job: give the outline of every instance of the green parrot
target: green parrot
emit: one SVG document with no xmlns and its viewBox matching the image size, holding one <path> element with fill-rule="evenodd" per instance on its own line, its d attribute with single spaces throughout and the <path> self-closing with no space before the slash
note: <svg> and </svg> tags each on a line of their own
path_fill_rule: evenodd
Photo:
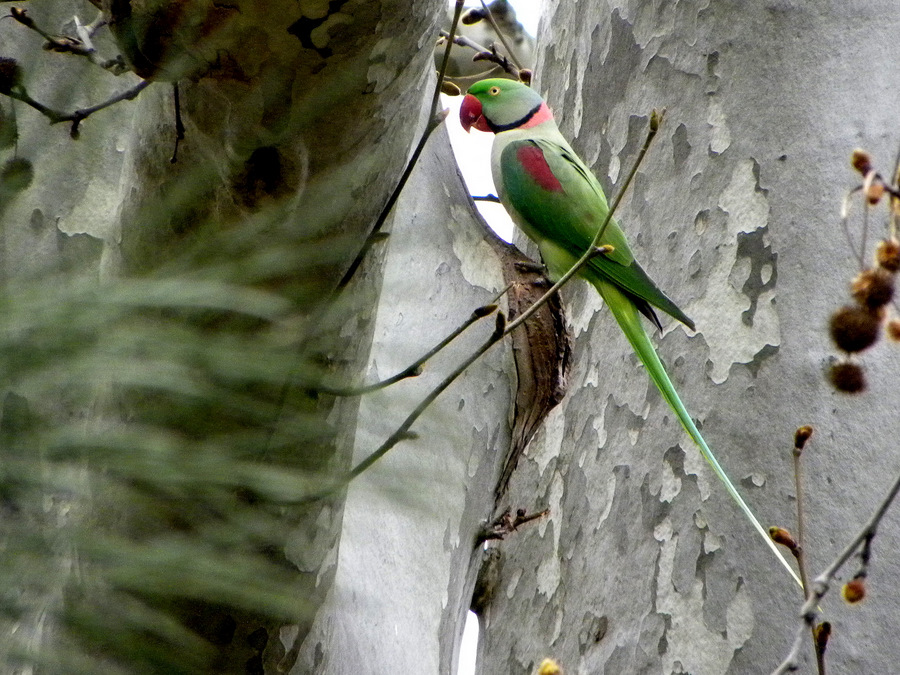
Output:
<svg viewBox="0 0 900 675">
<path fill-rule="evenodd" d="M 485 79 L 471 86 L 460 108 L 460 122 L 467 132 L 472 128 L 495 134 L 492 150 L 492 174 L 500 200 L 515 222 L 537 245 L 551 278 L 558 279 L 566 273 L 586 251 L 609 212 L 606 197 L 597 179 L 561 134 L 549 108 L 537 92 L 522 83 L 506 79 Z M 660 290 L 634 258 L 623 232 L 614 219 L 610 220 L 598 244 L 613 246 L 611 253 L 595 257 L 579 271 L 580 276 L 593 284 L 612 313 L 650 377 L 731 496 L 795 580 L 799 579 L 745 502 L 712 453 L 678 395 L 641 321 L 639 313 L 648 318 L 658 329 L 662 327 L 654 309 L 664 311 L 693 330 L 694 324 L 675 303 Z"/>
</svg>

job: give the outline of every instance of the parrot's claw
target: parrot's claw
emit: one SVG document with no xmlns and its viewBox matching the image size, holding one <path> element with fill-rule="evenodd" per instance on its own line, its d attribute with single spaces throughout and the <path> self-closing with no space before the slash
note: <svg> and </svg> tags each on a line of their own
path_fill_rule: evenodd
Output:
<svg viewBox="0 0 900 675">
<path fill-rule="evenodd" d="M 520 261 L 515 263 L 515 267 L 518 272 L 525 273 L 532 273 L 545 274 L 547 273 L 547 269 L 545 265 L 532 261 Z"/>
</svg>

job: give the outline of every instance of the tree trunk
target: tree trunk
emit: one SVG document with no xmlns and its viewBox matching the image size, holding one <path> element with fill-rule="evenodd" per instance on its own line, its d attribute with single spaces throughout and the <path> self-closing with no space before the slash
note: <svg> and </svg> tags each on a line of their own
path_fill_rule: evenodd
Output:
<svg viewBox="0 0 900 675">
<path fill-rule="evenodd" d="M 872 512 L 898 472 L 889 414 L 898 406 L 893 346 L 882 344 L 864 356 L 870 391 L 856 398 L 837 393 L 827 383 L 826 368 L 835 353 L 826 329 L 829 314 L 848 301 L 847 285 L 857 268 L 839 227 L 842 195 L 859 180 L 847 165 L 851 148 L 862 144 L 875 154 L 882 174 L 889 176 L 897 142 L 894 114 L 900 96 L 889 67 L 900 55 L 890 3 L 851 7 L 813 3 L 643 3 L 551 3 L 542 18 L 536 85 L 555 110 L 563 132 L 613 193 L 631 167 L 653 107 L 668 109 L 664 125 L 617 217 L 649 275 L 698 323 L 696 334 L 670 322 L 656 341 L 673 381 L 721 462 L 762 522 L 795 529 L 795 495 L 790 449 L 795 428 L 811 423 L 817 430 L 804 455 L 809 567 L 815 575 L 842 549 Z M 543 657 L 555 657 L 567 673 L 770 673 L 787 653 L 797 625 L 801 593 L 737 510 L 633 357 L 624 338 L 592 289 L 577 283 L 563 293 L 575 346 L 569 392 L 529 447 L 511 483 L 512 500 L 530 498 L 551 508 L 547 522 L 501 545 L 500 578 L 482 615 L 481 673 L 529 673 Z M 835 630 L 827 657 L 834 672 L 892 672 L 900 654 L 891 633 L 898 528 L 890 516 L 878 533 L 869 578 L 871 601 L 861 608 L 847 608 L 834 590 L 821 605 Z M 804 644 L 805 672 L 813 672 L 810 645 Z M 852 560 L 839 578 L 852 578 L 858 563 Z M 870 222 L 881 234 L 881 210 Z"/>
<path fill-rule="evenodd" d="M 132 103 L 121 103 L 80 122 L 78 142 L 22 104 L 14 104 L 20 137 L 16 152 L 35 166 L 35 184 L 1 203 L 8 304 L 5 352 L 8 377 L 2 424 L 4 539 L 3 587 L 26 589 L 4 603 L 3 663 L 45 664 L 50 671 L 129 672 L 303 672 L 325 656 L 338 672 L 357 672 L 347 642 L 374 647 L 365 657 L 377 673 L 398 648 L 344 595 L 370 583 L 395 630 L 415 630 L 429 645 L 428 663 L 453 661 L 475 573 L 470 569 L 475 529 L 490 513 L 493 487 L 508 440 L 511 359 L 501 346 L 469 371 L 390 455 L 350 487 L 346 519 L 342 489 L 313 501 L 357 460 L 367 455 L 430 387 L 492 330 L 479 324 L 417 380 L 366 398 L 357 438 L 358 397 L 333 397 L 333 388 L 363 380 L 373 333 L 379 337 L 370 378 L 404 367 L 505 285 L 462 190 L 445 137 L 436 135 L 394 215 L 387 292 L 374 324 L 386 244 L 368 238 L 424 126 L 433 83 L 431 54 L 443 3 L 134 3 L 106 2 L 116 43 L 98 37 L 99 49 L 122 54 L 140 76 L 158 79 Z M 23 68 L 28 94 L 61 110 L 84 107 L 105 97 L 86 59 L 42 53 L 37 34 L 8 22 L 16 42 L 3 44 Z M 33 8 L 36 24 L 55 34 L 72 8 L 62 3 Z M 167 80 L 177 81 L 185 132 L 175 163 L 175 92 Z M 366 255 L 347 286 L 342 278 L 363 250 Z M 320 613 L 336 573 L 340 582 Z"/>
<path fill-rule="evenodd" d="M 416 436 L 402 442 L 349 487 L 335 585 L 307 643 L 296 673 L 456 672 L 457 650 L 481 556 L 475 545 L 477 531 L 491 512 L 499 468 L 510 441 L 509 412 L 515 384 L 509 348 L 500 343 L 439 397 L 412 429 Z M 387 262 L 368 379 L 374 382 L 397 373 L 458 326 L 479 306 L 490 302 L 505 286 L 498 256 L 486 242 L 457 173 L 446 164 L 453 153 L 442 129 L 432 139 L 399 205 L 387 245 Z M 493 315 L 481 320 L 425 367 L 423 375 L 366 396 L 362 402 L 355 460 L 361 461 L 389 436 L 424 397 L 495 330 Z"/>
</svg>

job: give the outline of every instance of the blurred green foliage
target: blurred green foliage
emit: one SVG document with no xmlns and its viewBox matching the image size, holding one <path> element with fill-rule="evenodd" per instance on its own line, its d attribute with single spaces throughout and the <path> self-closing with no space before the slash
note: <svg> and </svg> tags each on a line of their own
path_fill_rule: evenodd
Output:
<svg viewBox="0 0 900 675">
<path fill-rule="evenodd" d="M 0 292 L 0 651 L 4 668 L 31 664 L 48 673 L 131 673 L 262 672 L 262 652 L 279 640 L 278 627 L 303 622 L 311 614 L 300 573 L 287 554 L 297 530 L 314 522 L 323 503 L 306 499 L 343 467 L 335 455 L 336 430 L 326 419 L 332 404 L 316 394 L 316 381 L 334 372 L 318 342 L 329 343 L 326 315 L 333 310 L 323 269 L 338 269 L 349 248 L 336 237 L 303 235 L 280 205 L 235 223 L 207 222 L 169 254 L 136 277 L 97 281 L 96 272 L 55 271 L 27 279 L 7 279 Z"/>
</svg>

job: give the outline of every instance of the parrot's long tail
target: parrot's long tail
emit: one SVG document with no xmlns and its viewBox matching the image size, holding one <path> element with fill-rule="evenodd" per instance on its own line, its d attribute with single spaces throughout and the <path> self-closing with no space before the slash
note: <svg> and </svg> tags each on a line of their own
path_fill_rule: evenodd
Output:
<svg viewBox="0 0 900 675">
<path fill-rule="evenodd" d="M 711 451 L 679 397 L 643 325 L 635 304 L 614 285 L 604 281 L 596 280 L 594 284 L 603 297 L 634 350 L 662 395 L 667 402 L 729 493 L 750 522 L 798 584 L 802 585 L 799 578 L 743 499 Z"/>
</svg>

